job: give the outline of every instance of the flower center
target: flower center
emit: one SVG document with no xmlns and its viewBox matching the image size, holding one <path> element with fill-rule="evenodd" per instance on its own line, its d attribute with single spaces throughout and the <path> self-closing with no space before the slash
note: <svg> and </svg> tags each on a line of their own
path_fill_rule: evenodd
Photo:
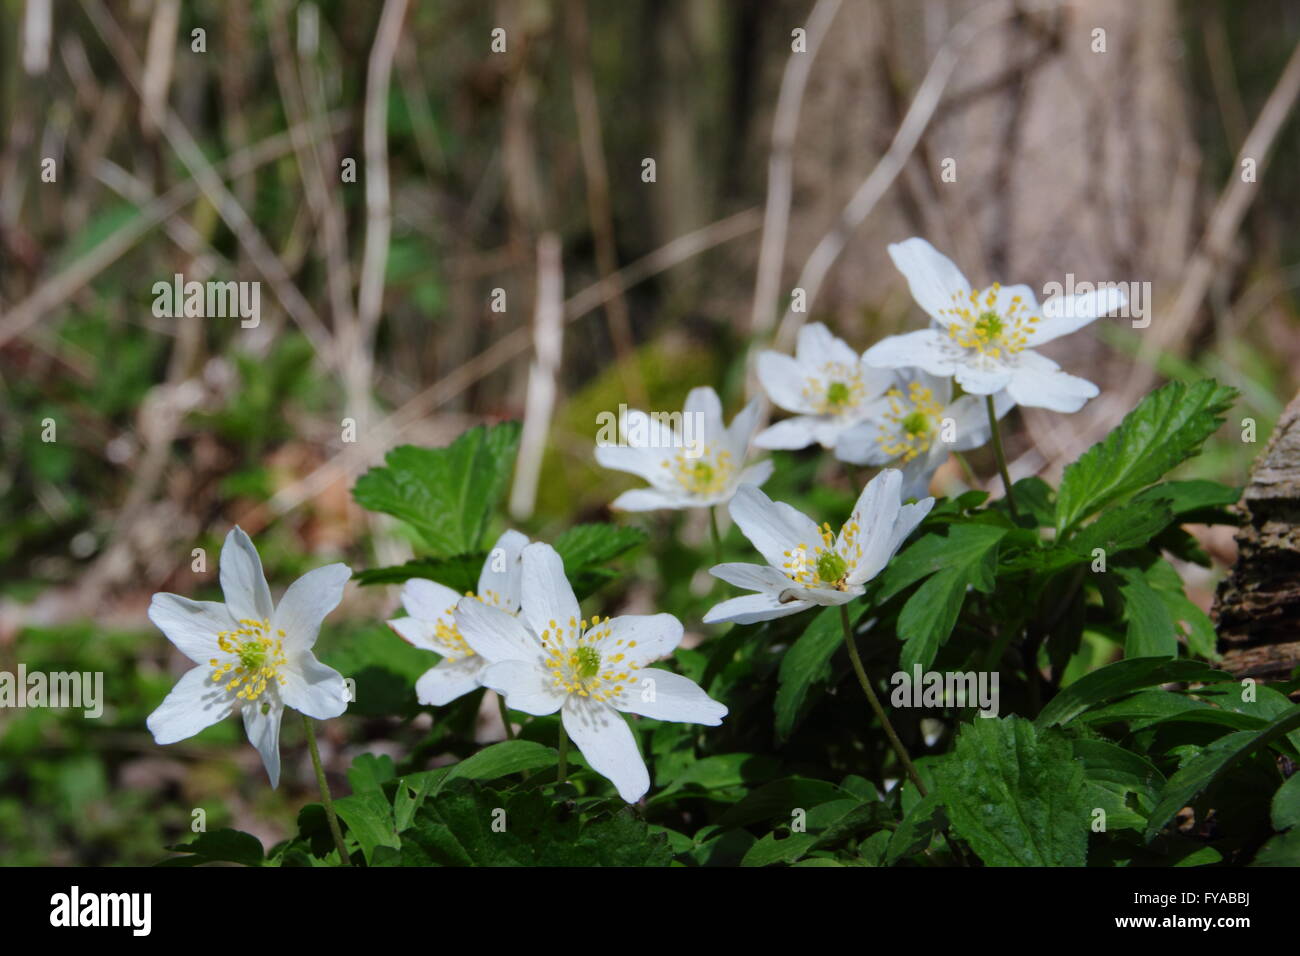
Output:
<svg viewBox="0 0 1300 956">
<path fill-rule="evenodd" d="M 817 573 L 819 578 L 824 581 L 838 581 L 844 577 L 847 572 L 847 563 L 839 554 L 833 551 L 823 551 L 819 557 L 817 563 Z"/>
<path fill-rule="evenodd" d="M 859 369 L 830 361 L 821 368 L 822 377 L 814 376 L 808 378 L 802 392 L 804 397 L 818 414 L 835 416 L 840 415 L 858 406 L 865 396 L 866 390 Z"/>
<path fill-rule="evenodd" d="M 861 530 L 856 512 L 843 527 L 840 534 L 838 546 L 828 523 L 824 523 L 820 531 L 822 542 L 810 549 L 806 543 L 800 543 L 796 549 L 783 552 L 788 561 L 783 562 L 782 569 L 791 580 L 804 587 L 848 590 L 846 579 L 849 571 L 849 559 L 845 555 L 851 556 L 855 562 L 861 558 L 862 550 L 856 539 Z"/>
<path fill-rule="evenodd" d="M 947 328 L 949 337 L 962 348 L 972 350 L 980 355 L 995 359 L 1011 356 L 1025 349 L 1040 320 L 1040 316 L 1030 316 L 1019 295 L 1011 297 L 1009 306 L 1003 314 L 996 309 L 1000 284 L 996 283 L 983 292 L 953 293 L 953 307 L 940 309 L 939 313 L 953 317 Z"/>
<path fill-rule="evenodd" d="M 886 395 L 890 404 L 890 410 L 884 413 L 876 441 L 881 447 L 882 451 L 892 459 L 901 458 L 905 464 L 930 450 L 935 424 L 943 413 L 931 390 L 916 382 L 911 382 L 906 398 L 898 388 L 892 388 Z"/>
<path fill-rule="evenodd" d="M 553 686 L 561 691 L 602 702 L 610 700 L 623 692 L 633 670 L 641 665 L 628 659 L 628 653 L 636 647 L 636 640 L 619 639 L 611 645 L 605 644 L 611 633 L 608 618 L 593 617 L 590 622 L 571 618 L 567 627 L 551 620 L 541 636 L 546 668 L 550 671 Z"/>
<path fill-rule="evenodd" d="M 284 630 L 279 628 L 272 636 L 268 620 L 243 619 L 236 630 L 219 632 L 217 638 L 218 648 L 227 655 L 225 661 L 218 657 L 210 658 L 212 668 L 211 681 L 220 684 L 243 700 L 252 701 L 260 697 L 272 681 L 284 685 L 286 678 L 279 671 L 288 662 L 283 650 Z"/>
<path fill-rule="evenodd" d="M 702 497 L 717 495 L 725 491 L 729 485 L 735 471 L 730 451 L 717 449 L 712 443 L 704 446 L 699 456 L 689 457 L 681 451 L 670 461 L 663 461 L 663 467 L 667 468 L 675 482 L 690 495 Z"/>
</svg>

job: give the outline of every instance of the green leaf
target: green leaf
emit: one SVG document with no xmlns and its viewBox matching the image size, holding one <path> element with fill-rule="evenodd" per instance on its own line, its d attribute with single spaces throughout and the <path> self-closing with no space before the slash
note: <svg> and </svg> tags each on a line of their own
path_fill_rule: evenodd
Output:
<svg viewBox="0 0 1300 956">
<path fill-rule="evenodd" d="M 1300 824 L 1300 773 L 1293 773 L 1275 793 L 1271 805 L 1271 817 L 1274 828 L 1280 832 Z"/>
<path fill-rule="evenodd" d="M 1014 716 L 1003 719 L 978 718 L 963 728 L 950 755 L 936 767 L 940 796 L 952 827 L 988 866 L 1080 866 L 1085 865 L 1091 808 L 1086 799 L 1083 764 L 1074 758 L 1069 740 L 1057 731 L 1040 732 L 1028 721 Z"/>
<path fill-rule="evenodd" d="M 881 577 L 881 587 L 876 599 L 880 602 L 886 601 L 923 577 L 945 569 L 978 566 L 1010 529 L 983 524 L 965 523 L 951 525 L 947 536 L 934 533 L 926 534 L 892 560 Z"/>
<path fill-rule="evenodd" d="M 1092 560 L 1094 549 L 1101 548 L 1108 557 L 1145 545 L 1173 522 L 1173 512 L 1160 501 L 1139 503 L 1135 501 L 1103 512 L 1096 520 L 1081 529 L 1069 538 L 1066 547 L 1083 560 Z"/>
<path fill-rule="evenodd" d="M 435 794 L 451 781 L 458 778 L 477 780 L 491 780 L 514 773 L 552 766 L 558 762 L 558 754 L 555 749 L 536 742 L 524 740 L 506 740 L 489 746 L 463 761 L 452 766 L 446 775 L 434 790 Z"/>
<path fill-rule="evenodd" d="M 334 807 L 338 816 L 347 826 L 349 834 L 357 840 L 368 863 L 372 861 L 377 847 L 385 846 L 395 849 L 401 847 L 401 839 L 398 835 L 392 806 L 382 791 L 366 790 L 334 801 Z"/>
<path fill-rule="evenodd" d="M 477 591 L 479 576 L 488 557 L 487 553 L 473 553 L 438 559 L 414 559 L 401 565 L 361 570 L 354 573 L 353 579 L 362 585 L 399 584 L 414 578 L 428 579 L 443 584 L 460 594 Z"/>
<path fill-rule="evenodd" d="M 1067 530 L 1108 503 L 1154 483 L 1175 466 L 1198 451 L 1203 442 L 1218 429 L 1237 392 L 1208 379 L 1189 385 L 1174 381 L 1149 394 L 1114 431 L 1065 469 L 1058 494 L 1056 524 L 1058 539 Z"/>
<path fill-rule="evenodd" d="M 1175 657 L 1178 652 L 1177 629 L 1164 599 L 1150 585 L 1141 568 L 1124 567 L 1116 569 L 1125 582 L 1118 588 L 1124 600 L 1123 618 L 1128 624 L 1125 637 L 1125 655 L 1132 658 Z"/>
<path fill-rule="evenodd" d="M 376 755 L 368 753 L 362 753 L 355 758 L 347 773 L 348 778 L 354 793 L 369 790 L 382 792 L 384 783 L 396 778 L 396 773 L 392 758 L 388 755 Z"/>
<path fill-rule="evenodd" d="M 828 607 L 818 613 L 796 642 L 787 650 L 781 662 L 778 677 L 779 684 L 774 704 L 777 737 L 784 740 L 790 736 L 805 711 L 805 705 L 810 689 L 816 684 L 830 678 L 830 662 L 837 649 L 844 643 L 839 607 Z"/>
<path fill-rule="evenodd" d="M 1188 480 L 1163 482 L 1146 489 L 1134 497 L 1133 503 L 1161 503 L 1177 517 L 1188 515 L 1199 517 L 1202 512 L 1210 516 L 1221 516 L 1218 510 L 1234 504 L 1240 499 L 1242 489 L 1207 480 Z"/>
<path fill-rule="evenodd" d="M 606 524 L 581 524 L 568 529 L 555 540 L 554 547 L 563 560 L 566 574 L 580 601 L 617 575 L 618 573 L 604 565 L 647 540 L 648 534 L 639 528 Z"/>
<path fill-rule="evenodd" d="M 884 861 L 886 865 L 892 865 L 902 858 L 921 851 L 928 846 L 946 819 L 937 794 L 929 793 L 907 812 L 890 838 Z"/>
<path fill-rule="evenodd" d="M 1238 731 L 1217 740 L 1184 766 L 1170 778 L 1150 816 L 1146 836 L 1148 841 L 1154 837 L 1169 819 L 1183 807 L 1188 805 L 1229 767 L 1280 737 L 1300 726 L 1300 706 L 1292 708 L 1275 719 L 1263 729 Z"/>
<path fill-rule="evenodd" d="M 162 861 L 158 866 L 194 866 L 215 862 L 230 862 L 248 866 L 261 866 L 264 861 L 264 853 L 262 845 L 256 837 L 248 833 L 228 828 L 223 828 L 199 834 L 191 843 L 167 846 L 167 850 L 188 855 Z"/>
<path fill-rule="evenodd" d="M 794 810 L 802 808 L 806 810 L 833 801 L 853 799 L 861 804 L 862 800 L 840 787 L 827 781 L 801 777 L 790 777 L 774 781 L 756 789 L 722 816 L 720 823 L 726 827 L 746 826 L 763 821 L 790 823 Z"/>
<path fill-rule="evenodd" d="M 768 778 L 774 773 L 779 763 L 775 758 L 745 753 L 715 755 L 691 761 L 666 787 L 647 800 L 649 806 L 680 799 L 684 796 L 696 796 L 730 790 L 738 792 L 728 798 L 732 802 L 744 793 L 743 787 Z"/>
<path fill-rule="evenodd" d="M 816 845 L 820 839 L 817 835 L 808 833 L 791 833 L 780 839 L 773 833 L 768 833 L 750 847 L 741 861 L 741 867 L 760 867 L 778 863 L 793 863 Z"/>
<path fill-rule="evenodd" d="M 354 498 L 365 508 L 395 516 L 413 526 L 436 556 L 447 557 L 481 551 L 489 518 L 498 503 L 511 473 L 520 433 L 519 423 L 508 422 L 489 427 L 479 426 L 469 430 L 445 448 L 434 449 L 403 445 L 389 452 L 382 467 L 375 467 L 359 478 L 353 490 Z"/>
<path fill-rule="evenodd" d="M 1293 867 L 1300 866 L 1300 827 L 1270 839 L 1260 850 L 1250 866 L 1278 866 Z"/>
<path fill-rule="evenodd" d="M 416 815 L 414 826 L 403 834 L 400 862 L 405 866 L 668 866 L 674 854 L 663 831 L 655 832 L 626 809 L 604 817 L 584 820 L 559 808 L 546 794 L 536 789 L 503 793 L 483 788 L 463 778 L 450 784 L 436 799 L 427 800 Z"/>
<path fill-rule="evenodd" d="M 917 664 L 924 670 L 930 667 L 940 646 L 947 640 L 955 625 L 969 587 L 984 593 L 992 592 L 998 544 L 1008 532 L 1007 528 L 971 524 L 953 526 L 948 536 L 927 535 L 906 552 L 904 568 L 891 578 L 887 570 L 881 600 L 910 583 L 933 568 L 938 569 L 906 602 L 898 618 L 896 633 L 905 644 L 900 657 L 900 668 L 910 673 Z"/>
<path fill-rule="evenodd" d="M 1201 662 L 1157 657 L 1153 658 L 1128 658 L 1105 666 L 1084 676 L 1058 693 L 1041 711 L 1035 722 L 1041 728 L 1064 725 L 1098 704 L 1141 689 L 1164 683 L 1203 681 L 1220 678 L 1224 676 Z"/>
</svg>

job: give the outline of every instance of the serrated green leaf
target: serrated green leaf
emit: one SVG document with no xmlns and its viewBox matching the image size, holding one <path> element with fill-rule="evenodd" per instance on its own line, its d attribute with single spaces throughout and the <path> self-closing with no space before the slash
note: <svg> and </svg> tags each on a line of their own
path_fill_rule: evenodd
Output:
<svg viewBox="0 0 1300 956">
<path fill-rule="evenodd" d="M 818 613 L 795 643 L 787 650 L 782 660 L 778 675 L 779 684 L 774 705 L 777 737 L 785 740 L 793 731 L 803 713 L 809 690 L 816 684 L 830 677 L 830 660 L 843 642 L 843 635 L 839 607 L 828 607 Z"/>
<path fill-rule="evenodd" d="M 489 520 L 511 475 L 521 427 L 514 421 L 489 427 L 481 426 L 470 429 L 445 448 L 398 447 L 387 454 L 384 466 L 373 468 L 358 479 L 353 491 L 354 498 L 365 508 L 395 516 L 413 526 L 436 556 L 446 557 L 480 551 Z"/>
<path fill-rule="evenodd" d="M 1124 600 L 1123 618 L 1127 625 L 1125 637 L 1125 655 L 1132 658 L 1175 657 L 1178 652 L 1177 630 L 1168 606 L 1147 580 L 1142 569 L 1129 567 L 1116 569 L 1125 582 L 1118 588 Z"/>
<path fill-rule="evenodd" d="M 1300 774 L 1293 774 L 1277 790 L 1271 802 L 1271 817 L 1274 828 L 1280 832 L 1300 824 Z"/>
<path fill-rule="evenodd" d="M 998 544 L 1010 529 L 979 525 L 955 525 L 946 540 L 952 543 L 952 550 L 946 553 L 921 555 L 901 574 L 899 580 L 911 577 L 918 569 L 940 564 L 940 569 L 925 581 L 902 607 L 897 624 L 897 633 L 904 646 L 900 656 L 900 667 L 909 673 L 918 665 L 924 670 L 930 667 L 939 649 L 948 638 L 954 628 L 969 588 L 988 594 L 993 588 Z M 893 582 L 885 583 L 885 593 L 889 593 Z"/>
<path fill-rule="evenodd" d="M 1084 866 L 1091 815 L 1081 762 L 1074 757 L 1069 740 L 1058 731 L 1039 732 L 1031 722 L 1015 716 L 999 719 L 979 718 L 964 726 L 950 755 L 936 767 L 940 798 L 953 828 L 988 866 Z"/>
<path fill-rule="evenodd" d="M 1056 525 L 1058 536 L 1110 502 L 1152 484 L 1185 459 L 1196 453 L 1204 441 L 1222 424 L 1222 417 L 1238 393 L 1209 379 L 1189 385 L 1174 381 L 1151 393 L 1109 435 L 1066 468 L 1058 491 Z"/>
<path fill-rule="evenodd" d="M 950 525 L 947 536 L 934 533 L 924 535 L 892 560 L 881 577 L 881 585 L 876 600 L 880 602 L 886 601 L 923 577 L 945 569 L 978 565 L 1008 532 L 1008 528 L 982 524 L 964 523 Z"/>
<path fill-rule="evenodd" d="M 507 740 L 490 745 L 467 759 L 452 766 L 433 790 L 435 794 L 454 779 L 491 780 L 514 773 L 552 766 L 558 762 L 558 754 L 555 749 L 536 742 L 524 740 Z"/>
<path fill-rule="evenodd" d="M 563 559 L 566 575 L 580 601 L 617 576 L 617 572 L 604 565 L 644 542 L 648 536 L 641 528 L 592 523 L 574 526 L 563 533 L 555 540 L 554 547 Z"/>
<path fill-rule="evenodd" d="M 265 858 L 261 842 L 254 836 L 245 832 L 229 828 L 221 828 L 199 834 L 189 843 L 167 846 L 168 850 L 187 855 L 162 861 L 158 866 L 194 866 L 215 862 L 232 862 L 247 866 L 262 866 Z"/>
<path fill-rule="evenodd" d="M 484 553 L 474 553 L 439 559 L 414 559 L 401 565 L 361 570 L 354 573 L 353 579 L 362 585 L 399 584 L 414 578 L 421 578 L 435 581 L 448 587 L 460 594 L 477 590 L 479 577 L 488 555 Z"/>
<path fill-rule="evenodd" d="M 1190 803 L 1225 771 L 1235 763 L 1300 726 L 1300 705 L 1279 716 L 1262 729 L 1237 731 L 1217 740 L 1172 776 L 1161 793 L 1159 801 L 1150 816 L 1146 836 L 1149 842 L 1176 812 Z"/>
<path fill-rule="evenodd" d="M 1041 728 L 1063 725 L 1083 714 L 1095 705 L 1154 685 L 1178 682 L 1205 681 L 1222 677 L 1221 673 L 1198 661 L 1154 657 L 1150 658 L 1128 658 L 1105 666 L 1084 676 L 1060 691 L 1043 709 L 1034 723 Z"/>
</svg>

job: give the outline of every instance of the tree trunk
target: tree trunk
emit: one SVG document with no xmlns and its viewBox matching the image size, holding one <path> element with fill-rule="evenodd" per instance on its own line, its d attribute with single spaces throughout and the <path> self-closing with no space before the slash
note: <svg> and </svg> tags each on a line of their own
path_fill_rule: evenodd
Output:
<svg viewBox="0 0 1300 956">
<path fill-rule="evenodd" d="M 1237 538 L 1239 554 L 1231 575 L 1219 586 L 1212 613 L 1219 635 L 1219 651 L 1225 655 L 1221 666 L 1234 674 L 1265 679 L 1287 679 L 1300 661 L 1300 393 L 1286 407 L 1267 446 L 1255 466 L 1240 505 L 1245 519 Z"/>
</svg>

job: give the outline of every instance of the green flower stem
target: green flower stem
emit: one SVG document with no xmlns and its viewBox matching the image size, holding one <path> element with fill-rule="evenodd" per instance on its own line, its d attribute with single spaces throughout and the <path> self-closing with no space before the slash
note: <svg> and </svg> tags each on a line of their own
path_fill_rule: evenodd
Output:
<svg viewBox="0 0 1300 956">
<path fill-rule="evenodd" d="M 497 694 L 497 698 L 500 715 L 503 723 L 507 740 L 513 740 L 515 736 L 509 717 L 504 695 Z"/>
<path fill-rule="evenodd" d="M 845 643 L 856 675 L 872 709 L 881 723 L 896 754 L 919 793 L 924 797 L 928 792 L 909 756 L 906 749 L 897 735 L 879 699 L 872 687 L 856 647 L 852 632 L 847 605 L 841 603 L 840 611 Z"/>
<path fill-rule="evenodd" d="M 1004 485 L 1005 495 L 1013 520 L 1018 520 L 1018 514 L 1015 503 L 1004 449 L 1001 438 L 999 424 L 995 410 L 993 396 L 986 395 L 985 400 L 991 431 L 994 450 L 999 469 Z"/>
<path fill-rule="evenodd" d="M 715 564 L 722 564 L 722 547 L 721 538 L 718 526 L 715 507 L 709 507 L 708 509 L 711 536 L 714 553 Z"/>
<path fill-rule="evenodd" d="M 567 760 L 568 738 L 562 719 L 559 724 L 558 745 L 558 753 L 557 786 L 561 786 L 566 782 L 567 772 Z"/>
<path fill-rule="evenodd" d="M 339 854 L 342 865 L 350 867 L 351 863 L 334 808 L 330 792 L 320 758 L 317 742 L 312 723 L 306 715 L 301 714 L 310 753 L 329 826 L 334 842 Z"/>
</svg>

